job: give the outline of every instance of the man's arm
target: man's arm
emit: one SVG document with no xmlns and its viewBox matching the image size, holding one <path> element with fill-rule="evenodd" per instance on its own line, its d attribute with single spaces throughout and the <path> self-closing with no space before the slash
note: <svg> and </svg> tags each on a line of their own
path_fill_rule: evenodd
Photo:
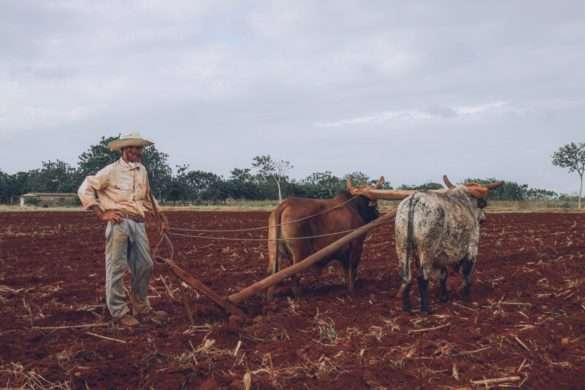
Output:
<svg viewBox="0 0 585 390">
<path fill-rule="evenodd" d="M 147 210 L 148 214 L 154 217 L 158 217 L 159 219 L 161 231 L 167 231 L 169 227 L 168 219 L 165 215 L 161 213 L 160 208 L 158 202 L 152 193 L 148 176 L 146 176 L 147 189 L 146 198 L 144 202 L 144 205 Z"/>
<path fill-rule="evenodd" d="M 98 205 L 92 205 L 94 206 L 90 206 L 90 209 L 94 211 L 97 217 L 102 221 L 106 222 L 111 221 L 116 224 L 121 222 L 122 217 L 120 212 L 116 210 L 109 210 L 104 212 L 101 209 Z"/>
<path fill-rule="evenodd" d="M 101 170 L 95 176 L 87 176 L 81 185 L 78 190 L 78 195 L 83 207 L 88 210 L 93 210 L 101 221 L 111 221 L 118 224 L 121 220 L 121 216 L 119 212 L 114 210 L 103 211 L 100 206 L 98 197 L 96 196 L 96 192 L 107 187 L 110 169 L 109 166 Z"/>
</svg>

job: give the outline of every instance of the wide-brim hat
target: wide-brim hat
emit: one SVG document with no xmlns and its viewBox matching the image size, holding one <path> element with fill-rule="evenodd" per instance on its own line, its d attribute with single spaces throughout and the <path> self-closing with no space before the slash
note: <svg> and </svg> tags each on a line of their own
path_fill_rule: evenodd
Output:
<svg viewBox="0 0 585 390">
<path fill-rule="evenodd" d="M 123 134 L 117 139 L 109 143 L 108 147 L 112 151 L 118 151 L 123 148 L 133 146 L 140 147 L 144 147 L 149 146 L 154 144 L 154 142 L 144 138 L 138 133 L 131 133 L 127 134 Z"/>
</svg>

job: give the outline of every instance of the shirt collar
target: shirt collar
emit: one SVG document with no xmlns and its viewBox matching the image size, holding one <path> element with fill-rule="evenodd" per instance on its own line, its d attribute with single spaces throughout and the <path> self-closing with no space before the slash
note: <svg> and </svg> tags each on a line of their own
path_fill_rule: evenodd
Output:
<svg viewBox="0 0 585 390">
<path fill-rule="evenodd" d="M 139 169 L 140 166 L 139 163 L 127 162 L 122 158 L 120 158 L 119 161 L 120 165 L 124 168 L 131 170 Z"/>
</svg>

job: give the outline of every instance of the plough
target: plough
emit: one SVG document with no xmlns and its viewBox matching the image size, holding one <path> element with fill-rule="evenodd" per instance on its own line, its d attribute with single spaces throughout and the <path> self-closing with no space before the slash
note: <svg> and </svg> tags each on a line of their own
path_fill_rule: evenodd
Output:
<svg viewBox="0 0 585 390">
<path fill-rule="evenodd" d="M 166 232 L 161 234 L 161 238 L 154 251 L 154 258 L 168 265 L 177 277 L 178 277 L 199 293 L 207 297 L 226 312 L 234 316 L 245 317 L 245 313 L 238 305 L 247 299 L 295 274 L 302 272 L 321 260 L 334 253 L 347 243 L 367 233 L 371 230 L 393 219 L 395 215 L 395 211 L 391 211 L 371 222 L 358 228 L 321 249 L 302 260 L 242 289 L 238 292 L 227 296 L 221 296 L 202 282 L 177 265 L 174 259 L 174 251 L 172 243 Z M 158 252 L 161 245 L 165 240 L 171 249 L 170 257 L 159 256 Z"/>
</svg>

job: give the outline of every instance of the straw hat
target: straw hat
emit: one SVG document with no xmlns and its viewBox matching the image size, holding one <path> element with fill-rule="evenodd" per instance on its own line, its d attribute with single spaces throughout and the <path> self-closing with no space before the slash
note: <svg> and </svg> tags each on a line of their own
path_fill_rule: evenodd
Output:
<svg viewBox="0 0 585 390">
<path fill-rule="evenodd" d="M 153 142 L 144 138 L 138 133 L 129 133 L 127 134 L 123 134 L 117 139 L 111 142 L 108 146 L 111 151 L 117 151 L 123 148 L 131 146 L 143 147 L 155 144 Z"/>
</svg>

